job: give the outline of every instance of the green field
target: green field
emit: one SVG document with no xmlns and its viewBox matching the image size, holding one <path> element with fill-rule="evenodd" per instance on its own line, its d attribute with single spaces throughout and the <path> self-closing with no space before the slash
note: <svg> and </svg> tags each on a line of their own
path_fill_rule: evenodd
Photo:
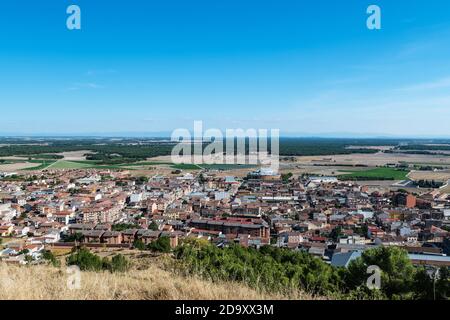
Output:
<svg viewBox="0 0 450 320">
<path fill-rule="evenodd" d="M 55 160 L 30 160 L 27 162 L 31 163 L 40 164 L 35 167 L 27 168 L 22 170 L 26 171 L 43 170 L 50 166 L 51 165 L 57 161 Z"/>
<path fill-rule="evenodd" d="M 140 162 L 125 164 L 120 164 L 120 166 L 144 166 L 161 165 L 172 165 L 172 163 L 170 162 L 160 162 L 154 161 L 156 162 Z"/>
<path fill-rule="evenodd" d="M 256 167 L 256 165 L 226 164 L 197 164 L 199 165 L 193 164 L 176 164 L 169 162 L 158 162 L 139 162 L 127 164 L 120 164 L 119 167 L 127 167 L 150 166 L 167 165 L 174 169 L 185 170 L 198 170 L 202 169 L 215 170 L 220 170 L 227 171 L 225 170 L 246 169 L 250 169 Z"/>
<path fill-rule="evenodd" d="M 69 161 L 61 160 L 47 168 L 50 169 L 106 169 L 104 170 L 111 169 L 111 170 L 118 169 L 127 169 L 119 165 L 101 165 L 99 164 L 95 161 Z"/>
<path fill-rule="evenodd" d="M 214 170 L 221 170 L 225 171 L 228 170 L 245 169 L 249 169 L 257 167 L 256 165 L 244 164 L 200 164 L 199 166 L 205 169 Z"/>
<path fill-rule="evenodd" d="M 339 180 L 403 180 L 407 179 L 407 175 L 410 171 L 391 168 L 378 168 L 374 169 L 360 171 L 355 171 L 349 174 L 344 174 L 339 176 Z"/>
<path fill-rule="evenodd" d="M 195 164 L 175 164 L 171 165 L 172 168 L 182 170 L 199 170 L 203 169 L 199 166 Z"/>
<path fill-rule="evenodd" d="M 138 162 L 125 164 L 109 165 L 102 164 L 100 161 L 87 161 L 75 160 L 71 161 L 63 160 L 31 160 L 27 161 L 38 165 L 31 168 L 23 169 L 29 171 L 36 170 L 53 169 L 55 170 L 62 169 L 122 169 L 133 170 L 133 167 L 166 165 L 174 169 L 185 170 L 201 170 L 205 169 L 212 170 L 223 170 L 248 169 L 256 167 L 255 165 L 225 164 L 176 164 L 169 162 Z"/>
<path fill-rule="evenodd" d="M 88 163 L 75 162 L 69 161 L 61 160 L 59 161 L 58 161 L 49 166 L 47 169 L 76 169 L 87 168 L 92 167 L 92 165 Z"/>
</svg>

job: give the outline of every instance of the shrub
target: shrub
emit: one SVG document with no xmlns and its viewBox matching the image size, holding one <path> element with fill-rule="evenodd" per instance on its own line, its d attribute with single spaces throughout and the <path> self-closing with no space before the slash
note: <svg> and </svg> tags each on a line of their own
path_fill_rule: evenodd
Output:
<svg viewBox="0 0 450 320">
<path fill-rule="evenodd" d="M 158 224 L 154 221 L 152 221 L 148 227 L 149 230 L 157 231 L 159 228 L 158 229 Z"/>
<path fill-rule="evenodd" d="M 124 272 L 128 270 L 129 268 L 129 263 L 128 261 L 123 255 L 119 254 L 117 255 L 116 255 L 112 258 L 111 263 L 110 271 L 113 272 Z"/>
<path fill-rule="evenodd" d="M 85 248 L 82 248 L 77 251 L 73 252 L 67 259 L 67 265 L 77 265 L 81 270 L 94 271 L 99 271 L 103 269 L 104 265 L 102 259 Z"/>
<path fill-rule="evenodd" d="M 148 244 L 148 249 L 152 251 L 167 253 L 171 251 L 170 240 L 170 238 L 166 236 L 161 236 L 156 240 Z"/>
<path fill-rule="evenodd" d="M 50 261 L 53 266 L 56 266 L 54 267 L 60 266 L 60 263 L 56 258 L 53 253 L 49 250 L 44 250 L 42 254 L 42 258 L 48 261 Z"/>
<path fill-rule="evenodd" d="M 111 272 L 123 272 L 129 269 L 129 262 L 124 256 L 120 254 L 116 255 L 110 260 L 106 258 L 102 258 L 92 253 L 86 248 L 82 248 L 77 251 L 73 252 L 67 259 L 67 265 L 77 265 L 81 270 L 92 271 L 98 271 L 107 270 Z"/>
<path fill-rule="evenodd" d="M 142 240 L 138 239 L 133 242 L 133 247 L 136 249 L 141 250 L 145 250 L 146 248 L 146 247 Z"/>
<path fill-rule="evenodd" d="M 140 227 L 139 225 L 130 223 L 122 223 L 120 224 L 116 224 L 112 226 L 112 230 L 115 231 L 123 231 L 129 229 L 139 229 Z"/>
<path fill-rule="evenodd" d="M 84 237 L 82 233 L 76 232 L 76 233 L 69 235 L 68 236 L 64 238 L 64 242 L 76 242 L 74 241 L 81 242 L 82 238 Z"/>
</svg>

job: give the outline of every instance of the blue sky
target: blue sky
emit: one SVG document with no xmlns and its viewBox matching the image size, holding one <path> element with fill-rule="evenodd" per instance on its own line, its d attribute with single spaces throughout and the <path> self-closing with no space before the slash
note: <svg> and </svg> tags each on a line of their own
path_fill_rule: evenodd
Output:
<svg viewBox="0 0 450 320">
<path fill-rule="evenodd" d="M 170 131 L 176 128 L 192 128 L 194 120 L 203 120 L 206 128 L 280 128 L 282 134 L 317 135 L 362 135 L 450 136 L 450 2 L 446 0 L 339 0 L 269 0 L 208 0 L 126 1 L 86 0 L 30 1 L 3 1 L 0 5 L 0 133 L 51 134 L 149 132 Z M 66 27 L 66 8 L 71 4 L 80 5 L 82 12 L 82 31 L 69 31 Z M 382 30 L 372 31 L 366 28 L 366 9 L 371 4 L 380 5 L 382 12 Z"/>
</svg>

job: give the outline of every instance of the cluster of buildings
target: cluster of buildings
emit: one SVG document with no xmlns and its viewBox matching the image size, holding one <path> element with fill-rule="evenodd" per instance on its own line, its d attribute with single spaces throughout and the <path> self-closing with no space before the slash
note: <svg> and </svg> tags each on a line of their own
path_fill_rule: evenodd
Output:
<svg viewBox="0 0 450 320">
<path fill-rule="evenodd" d="M 413 263 L 433 266 L 450 265 L 450 196 L 437 190 L 416 195 L 401 191 L 380 190 L 331 177 L 291 176 L 287 178 L 266 169 L 251 172 L 246 178 L 228 177 L 213 171 L 203 171 L 196 174 L 173 174 L 142 179 L 125 170 L 120 171 L 79 169 L 44 172 L 38 176 L 20 175 L 21 179 L 0 179 L 0 259 L 12 263 L 28 263 L 39 259 L 43 249 L 64 246 L 84 245 L 94 247 L 131 247 L 138 239 L 147 245 L 161 237 L 168 237 L 173 248 L 186 238 L 203 238 L 219 246 L 234 244 L 257 247 L 270 245 L 309 252 L 335 266 L 345 266 L 365 250 L 378 246 L 398 246 L 407 250 Z"/>
</svg>

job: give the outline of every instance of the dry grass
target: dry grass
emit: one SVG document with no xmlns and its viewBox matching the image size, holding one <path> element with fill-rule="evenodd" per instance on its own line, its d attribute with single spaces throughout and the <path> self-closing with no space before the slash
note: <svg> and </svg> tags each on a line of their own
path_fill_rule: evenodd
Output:
<svg viewBox="0 0 450 320">
<path fill-rule="evenodd" d="M 40 164 L 25 162 L 19 162 L 17 163 L 16 163 L 0 165 L 0 171 L 9 172 L 13 172 L 26 169 L 32 168 L 37 166 Z"/>
<path fill-rule="evenodd" d="M 66 273 L 64 268 L 56 268 L 48 266 L 14 266 L 0 263 L 0 299 L 17 300 L 29 299 L 34 300 L 139 300 L 175 300 L 179 299 L 196 300 L 234 299 L 245 300 L 280 299 L 311 299 L 311 297 L 300 293 L 292 293 L 288 295 L 260 293 L 250 288 L 240 284 L 230 282 L 217 283 L 201 280 L 195 277 L 184 277 L 167 272 L 156 266 L 151 265 L 145 270 L 138 270 L 134 269 L 122 274 L 118 273 L 112 274 L 108 272 L 81 272 L 81 289 L 70 289 L 67 285 L 69 274 Z"/>
<path fill-rule="evenodd" d="M 318 156 L 299 156 L 295 157 L 297 161 L 295 163 L 299 165 L 324 164 L 336 164 L 351 165 L 362 164 L 370 167 L 377 166 L 382 166 L 391 163 L 398 163 L 402 161 L 409 163 L 428 163 L 438 165 L 442 165 L 449 162 L 449 158 L 445 156 L 429 155 L 403 154 L 399 153 L 378 153 L 374 154 L 361 154 Z M 325 159 L 332 159 L 330 160 Z"/>
<path fill-rule="evenodd" d="M 449 169 L 444 171 L 435 171 L 437 172 L 429 171 L 413 171 L 409 174 L 409 178 L 413 179 L 414 180 L 432 180 L 441 181 L 445 182 L 450 179 L 450 173 Z"/>
<path fill-rule="evenodd" d="M 77 151 L 73 151 L 67 152 L 57 153 L 58 155 L 62 155 L 66 161 L 82 161 L 86 160 L 86 158 L 85 154 L 93 154 L 93 152 L 88 150 L 81 150 Z"/>
</svg>

